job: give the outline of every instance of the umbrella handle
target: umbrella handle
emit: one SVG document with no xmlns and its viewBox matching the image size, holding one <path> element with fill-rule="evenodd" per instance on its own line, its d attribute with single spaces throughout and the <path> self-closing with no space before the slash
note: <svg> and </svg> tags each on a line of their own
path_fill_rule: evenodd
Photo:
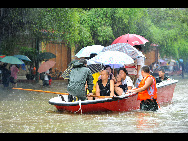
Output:
<svg viewBox="0 0 188 141">
<path fill-rule="evenodd" d="M 114 63 L 113 65 L 113 76 L 114 74 Z"/>
</svg>

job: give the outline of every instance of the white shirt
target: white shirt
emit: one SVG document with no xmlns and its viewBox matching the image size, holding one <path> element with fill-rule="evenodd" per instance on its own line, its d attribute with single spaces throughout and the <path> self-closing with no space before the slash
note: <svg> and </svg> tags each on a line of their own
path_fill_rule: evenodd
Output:
<svg viewBox="0 0 188 141">
<path fill-rule="evenodd" d="M 125 80 L 122 80 L 122 85 L 127 84 L 127 88 L 129 86 L 133 87 L 133 82 L 129 76 L 126 76 Z"/>
<path fill-rule="evenodd" d="M 144 65 L 144 57 L 143 56 L 139 56 L 138 58 L 137 56 L 137 65 L 140 65 L 140 69 L 138 75 L 139 73 L 139 78 L 137 79 L 141 80 L 143 79 L 143 78 L 141 74 L 141 69 Z"/>
<path fill-rule="evenodd" d="M 44 74 L 44 80 L 49 80 L 48 75 L 46 73 L 50 74 L 49 73 L 49 70 L 47 70 Z"/>
</svg>

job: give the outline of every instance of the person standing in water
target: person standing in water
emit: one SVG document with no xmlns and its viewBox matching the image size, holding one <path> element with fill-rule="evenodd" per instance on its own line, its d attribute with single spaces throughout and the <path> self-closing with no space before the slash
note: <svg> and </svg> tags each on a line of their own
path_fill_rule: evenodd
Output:
<svg viewBox="0 0 188 141">
<path fill-rule="evenodd" d="M 159 110 L 158 109 L 158 105 L 156 99 L 157 101 L 157 93 L 156 82 L 155 78 L 151 75 L 150 76 L 150 71 L 149 66 L 143 66 L 141 69 L 141 73 L 143 78 L 140 83 L 138 87 L 138 88 L 130 90 L 128 90 L 128 94 L 129 92 L 138 93 L 138 99 L 136 99 L 141 101 L 140 106 L 140 110 L 153 111 Z"/>
<path fill-rule="evenodd" d="M 12 65 L 11 69 L 10 67 L 11 73 L 11 75 L 10 82 L 14 84 L 13 87 L 17 87 L 17 74 L 19 71 L 19 69 L 15 66 L 17 65 Z"/>
</svg>

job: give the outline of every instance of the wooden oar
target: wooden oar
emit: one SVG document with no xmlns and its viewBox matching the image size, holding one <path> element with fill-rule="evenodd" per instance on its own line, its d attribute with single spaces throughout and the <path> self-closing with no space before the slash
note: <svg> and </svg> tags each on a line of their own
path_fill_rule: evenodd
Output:
<svg viewBox="0 0 188 141">
<path fill-rule="evenodd" d="M 63 93 L 57 92 L 47 91 L 39 90 L 29 89 L 17 88 L 13 88 L 11 89 L 23 90 L 28 91 L 41 92 L 48 93 L 57 94 L 66 95 L 70 95 L 67 93 Z M 87 97 L 92 97 L 105 98 L 111 98 L 114 96 L 101 96 L 91 95 Z"/>
<path fill-rule="evenodd" d="M 23 90 L 30 91 L 41 92 L 48 93 L 57 94 L 66 95 L 70 95 L 68 93 L 64 93 L 56 92 L 49 91 L 37 90 L 29 89 L 17 88 L 13 88 L 12 89 Z"/>
</svg>

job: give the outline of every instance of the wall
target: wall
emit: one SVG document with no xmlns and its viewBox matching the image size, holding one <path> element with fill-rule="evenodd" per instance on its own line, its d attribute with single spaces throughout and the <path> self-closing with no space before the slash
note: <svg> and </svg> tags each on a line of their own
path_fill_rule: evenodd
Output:
<svg viewBox="0 0 188 141">
<path fill-rule="evenodd" d="M 62 43 L 58 43 L 50 42 L 46 44 L 42 43 L 42 48 L 43 52 L 45 50 L 46 52 L 50 52 L 56 55 L 56 58 L 50 59 L 51 60 L 56 62 L 55 66 L 52 69 L 52 71 L 56 71 L 54 70 L 56 69 L 60 71 L 64 72 L 64 70 L 68 67 L 66 66 L 70 63 L 71 59 L 71 49 L 68 47 L 64 45 L 66 44 Z"/>
<path fill-rule="evenodd" d="M 147 54 L 144 54 L 146 58 L 145 61 L 145 65 L 149 65 L 157 61 L 157 58 L 158 57 L 158 61 L 159 59 L 159 54 L 158 52 L 158 56 L 157 55 L 157 51 L 155 49 L 151 51 L 146 53 Z"/>
</svg>

